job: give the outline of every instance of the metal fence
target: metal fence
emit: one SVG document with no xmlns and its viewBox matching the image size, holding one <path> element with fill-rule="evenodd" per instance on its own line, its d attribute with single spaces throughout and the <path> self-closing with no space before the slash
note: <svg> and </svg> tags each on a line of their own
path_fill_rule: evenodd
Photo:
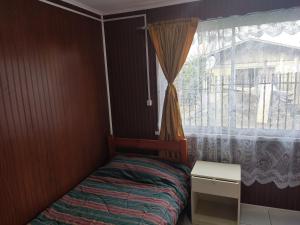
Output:
<svg viewBox="0 0 300 225">
<path fill-rule="evenodd" d="M 300 73 L 287 73 L 283 74 L 269 74 L 267 75 L 234 77 L 208 74 L 188 80 L 184 78 L 179 80 L 176 85 L 178 90 L 179 99 L 181 107 L 181 113 L 184 126 L 195 127 L 213 127 L 226 128 L 226 127 L 247 129 L 248 128 L 274 129 L 281 130 L 300 130 Z"/>
</svg>

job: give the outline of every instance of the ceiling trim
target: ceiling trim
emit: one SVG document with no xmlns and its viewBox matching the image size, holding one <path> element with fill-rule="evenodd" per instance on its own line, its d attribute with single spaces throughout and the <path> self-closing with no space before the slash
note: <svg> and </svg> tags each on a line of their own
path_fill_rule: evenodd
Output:
<svg viewBox="0 0 300 225">
<path fill-rule="evenodd" d="M 169 1 L 159 2 L 152 2 L 144 4 L 140 4 L 140 5 L 135 7 L 127 8 L 120 10 L 103 11 L 103 14 L 106 15 L 116 14 L 130 12 L 142 10 L 144 10 L 156 8 L 168 6 L 181 4 L 191 2 L 202 1 L 204 0 L 167 0 Z"/>
<path fill-rule="evenodd" d="M 98 21 L 102 21 L 103 16 L 101 14 L 101 18 L 98 18 L 94 16 L 88 14 L 77 10 L 76 9 L 72 9 L 69 5 L 69 7 L 64 6 L 60 4 L 58 4 L 48 0 L 38 0 L 38 1 L 52 6 L 55 7 L 71 12 L 79 15 L 93 19 Z M 82 9 L 81 7 L 80 9 Z"/>
<path fill-rule="evenodd" d="M 104 15 L 104 12 L 97 9 L 91 7 L 83 3 L 79 2 L 75 0 L 60 0 L 62 1 L 78 7 L 86 10 L 92 12 L 101 16 Z"/>
</svg>

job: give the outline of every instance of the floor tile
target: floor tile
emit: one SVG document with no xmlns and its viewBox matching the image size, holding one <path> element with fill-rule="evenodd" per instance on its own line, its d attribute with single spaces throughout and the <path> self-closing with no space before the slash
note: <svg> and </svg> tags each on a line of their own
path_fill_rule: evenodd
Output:
<svg viewBox="0 0 300 225">
<path fill-rule="evenodd" d="M 241 224 L 250 225 L 271 225 L 269 218 L 268 209 L 267 207 L 257 206 L 245 204 L 241 204 Z"/>
<path fill-rule="evenodd" d="M 241 221 L 240 225 L 300 225 L 300 212 L 298 211 L 293 211 L 281 209 L 271 208 L 260 206 L 244 204 L 241 204 Z M 180 217 L 177 225 L 192 225 L 190 220 L 186 213 L 183 213 Z"/>
<path fill-rule="evenodd" d="M 280 209 L 270 208 L 269 211 L 271 222 L 272 225 L 299 225 L 300 223 L 300 212 L 298 211 L 293 211 Z"/>
</svg>

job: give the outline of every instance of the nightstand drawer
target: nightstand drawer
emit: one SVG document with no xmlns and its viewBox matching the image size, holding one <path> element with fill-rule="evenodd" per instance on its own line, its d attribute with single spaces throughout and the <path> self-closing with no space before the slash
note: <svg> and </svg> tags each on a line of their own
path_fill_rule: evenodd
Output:
<svg viewBox="0 0 300 225">
<path fill-rule="evenodd" d="M 213 179 L 208 178 L 192 177 L 192 191 L 195 192 L 220 196 L 235 198 L 239 198 L 240 194 L 240 184 L 237 182 L 226 181 Z"/>
</svg>

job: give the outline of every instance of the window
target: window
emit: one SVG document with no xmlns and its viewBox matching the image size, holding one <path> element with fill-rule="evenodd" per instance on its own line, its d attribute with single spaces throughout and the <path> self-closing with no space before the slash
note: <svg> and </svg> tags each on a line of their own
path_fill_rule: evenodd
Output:
<svg viewBox="0 0 300 225">
<path fill-rule="evenodd" d="M 186 62 L 175 82 L 177 89 L 183 125 L 186 133 L 197 131 L 232 134 L 241 133 L 248 135 L 286 136 L 293 132 L 299 134 L 300 124 L 300 19 L 273 16 L 257 17 L 249 15 L 239 20 L 232 18 L 201 22 L 195 35 L 193 44 Z M 159 89 L 160 109 L 162 108 L 166 81 L 160 68 L 159 70 Z"/>
</svg>

